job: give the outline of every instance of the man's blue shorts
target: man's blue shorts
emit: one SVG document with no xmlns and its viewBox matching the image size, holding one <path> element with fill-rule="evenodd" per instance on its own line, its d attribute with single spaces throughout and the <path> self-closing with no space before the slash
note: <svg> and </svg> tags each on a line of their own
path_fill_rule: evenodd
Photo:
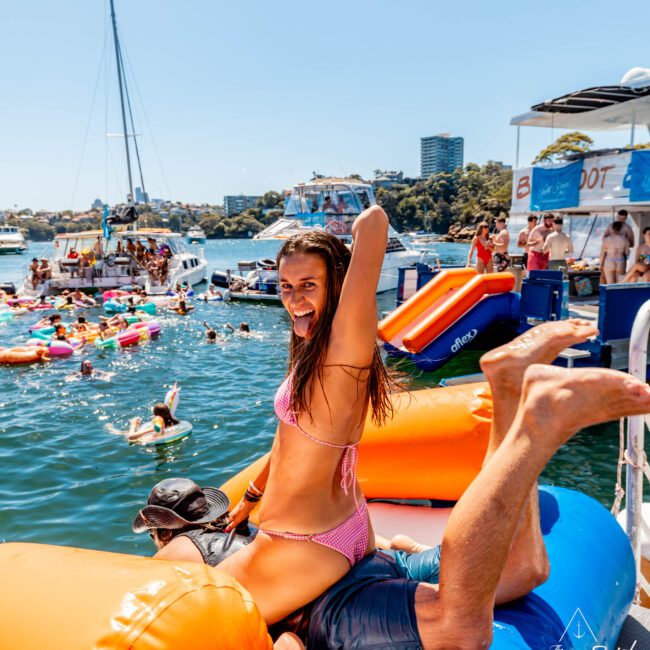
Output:
<svg viewBox="0 0 650 650">
<path fill-rule="evenodd" d="M 439 574 L 440 546 L 421 553 L 411 554 L 399 551 L 378 551 L 371 554 L 350 570 L 351 571 L 316 600 L 311 608 L 306 647 L 312 649 L 358 649 L 377 650 L 399 648 L 406 650 L 421 650 L 422 646 L 418 632 L 415 610 L 415 592 L 420 581 L 437 584 Z"/>
</svg>

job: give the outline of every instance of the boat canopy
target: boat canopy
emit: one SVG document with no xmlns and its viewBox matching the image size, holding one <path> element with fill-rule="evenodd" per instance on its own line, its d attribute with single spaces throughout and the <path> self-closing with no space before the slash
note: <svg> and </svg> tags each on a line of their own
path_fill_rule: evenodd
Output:
<svg viewBox="0 0 650 650">
<path fill-rule="evenodd" d="M 376 203 L 371 186 L 367 184 L 344 182 L 320 182 L 311 184 L 303 184 L 295 186 L 287 202 L 284 214 L 286 218 L 299 218 L 309 225 L 313 226 L 320 225 L 324 226 L 333 220 L 337 220 L 336 215 L 344 215 L 342 220 L 347 221 L 360 213 L 367 207 Z"/>
<path fill-rule="evenodd" d="M 542 102 L 531 107 L 531 111 L 516 116 L 511 119 L 510 125 L 594 131 L 609 131 L 629 128 L 635 125 L 650 125 L 650 71 L 642 68 L 633 68 L 623 78 L 620 85 L 597 86 L 569 93 L 553 99 Z"/>
</svg>

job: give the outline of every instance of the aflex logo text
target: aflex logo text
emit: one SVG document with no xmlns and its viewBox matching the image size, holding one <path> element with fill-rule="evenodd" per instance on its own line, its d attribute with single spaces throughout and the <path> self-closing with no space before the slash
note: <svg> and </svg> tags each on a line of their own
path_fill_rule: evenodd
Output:
<svg viewBox="0 0 650 650">
<path fill-rule="evenodd" d="M 461 337 L 456 338 L 456 339 L 451 347 L 451 352 L 455 353 L 459 351 L 462 347 L 474 339 L 478 333 L 477 329 L 472 329 Z"/>
</svg>

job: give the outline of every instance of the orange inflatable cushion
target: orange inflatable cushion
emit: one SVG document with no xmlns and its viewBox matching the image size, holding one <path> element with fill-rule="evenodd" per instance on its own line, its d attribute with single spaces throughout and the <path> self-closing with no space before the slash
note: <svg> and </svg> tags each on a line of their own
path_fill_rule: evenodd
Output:
<svg viewBox="0 0 650 650">
<path fill-rule="evenodd" d="M 185 562 L 170 562 L 147 558 L 81 549 L 22 543 L 0 544 L 0 650 L 88 650 L 92 649 L 131 650 L 175 650 L 181 648 L 207 650 L 271 650 L 272 644 L 266 626 L 249 594 L 232 578 L 208 566 Z"/>
<path fill-rule="evenodd" d="M 358 481 L 366 498 L 427 499 L 458 500 L 481 469 L 488 444 L 492 417 L 492 399 L 487 382 L 445 388 L 425 389 L 391 395 L 391 401 L 395 410 L 394 418 L 381 427 L 376 427 L 368 416 L 359 449 Z M 237 503 L 242 497 L 250 480 L 255 480 L 267 459 L 267 454 L 250 465 L 224 484 L 222 488 L 228 495 L 232 503 Z M 257 522 L 257 508 L 251 513 L 251 520 Z"/>
</svg>

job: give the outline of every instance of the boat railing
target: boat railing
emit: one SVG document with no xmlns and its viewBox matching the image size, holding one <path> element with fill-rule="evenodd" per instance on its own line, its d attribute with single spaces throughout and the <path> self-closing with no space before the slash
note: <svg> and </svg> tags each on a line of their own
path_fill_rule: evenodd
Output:
<svg viewBox="0 0 650 650">
<path fill-rule="evenodd" d="M 636 568 L 637 584 L 650 596 L 650 585 L 641 572 L 641 545 L 643 534 L 650 538 L 650 531 L 643 517 L 643 507 L 644 477 L 650 481 L 650 469 L 644 449 L 645 426 L 648 416 L 638 415 L 627 417 L 627 443 L 623 461 L 626 465 L 626 532 L 632 546 Z M 650 334 L 650 301 L 647 301 L 639 308 L 632 327 L 629 348 L 629 373 L 645 383 L 648 359 L 648 342 Z"/>
</svg>

